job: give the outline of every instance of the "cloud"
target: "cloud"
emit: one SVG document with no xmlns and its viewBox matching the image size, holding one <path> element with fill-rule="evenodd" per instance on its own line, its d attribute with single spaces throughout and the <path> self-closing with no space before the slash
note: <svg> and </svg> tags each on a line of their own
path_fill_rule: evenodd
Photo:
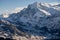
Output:
<svg viewBox="0 0 60 40">
<path fill-rule="evenodd" d="M 23 9 L 27 7 L 26 6 L 24 7 L 18 7 L 14 9 L 4 10 L 0 8 L 0 12 L 3 12 L 0 14 L 3 14 L 3 17 L 7 18 L 9 15 L 10 14 L 19 12 Z"/>
<path fill-rule="evenodd" d="M 18 7 L 16 8 L 12 10 L 11 9 L 11 13 L 15 13 L 19 12 L 24 8 L 26 7 Z"/>
<path fill-rule="evenodd" d="M 5 14 L 15 13 L 19 12 L 24 8 L 26 8 L 26 6 L 22 6 L 24 7 L 20 7 L 12 8 L 13 9 L 9 8 L 11 9 L 0 8 L 0 15 L 3 14 L 7 13 Z"/>
<path fill-rule="evenodd" d="M 3 13 L 1 10 L 2 14 L 10 14 L 19 12 L 23 9 L 27 7 L 25 6 L 23 7 L 18 7 L 14 9 L 3 10 Z"/>
</svg>

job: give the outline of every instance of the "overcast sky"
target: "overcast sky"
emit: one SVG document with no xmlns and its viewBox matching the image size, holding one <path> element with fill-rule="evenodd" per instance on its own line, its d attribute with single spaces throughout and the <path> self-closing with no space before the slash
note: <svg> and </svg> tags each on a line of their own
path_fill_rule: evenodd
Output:
<svg viewBox="0 0 60 40">
<path fill-rule="evenodd" d="M 17 10 L 21 8 L 21 9 L 28 5 L 28 4 L 32 4 L 32 3 L 37 1 L 37 2 L 54 3 L 57 2 L 57 3 L 60 2 L 60 0 L 0 0 L 0 14 L 1 14 L 7 11 L 9 11 L 9 10 L 15 10 L 16 11 L 16 8 Z M 18 8 L 18 9 L 17 8 Z"/>
</svg>

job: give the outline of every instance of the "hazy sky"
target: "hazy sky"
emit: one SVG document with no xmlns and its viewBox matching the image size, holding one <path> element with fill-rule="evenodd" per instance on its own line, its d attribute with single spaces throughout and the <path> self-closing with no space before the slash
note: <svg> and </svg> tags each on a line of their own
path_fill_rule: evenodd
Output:
<svg viewBox="0 0 60 40">
<path fill-rule="evenodd" d="M 48 2 L 47 3 L 60 2 L 60 0 L 0 0 L 0 14 L 6 11 L 14 9 L 19 7 L 23 8 L 23 7 L 27 6 L 27 5 L 37 1 L 38 2 L 46 2 L 44 3 Z"/>
</svg>

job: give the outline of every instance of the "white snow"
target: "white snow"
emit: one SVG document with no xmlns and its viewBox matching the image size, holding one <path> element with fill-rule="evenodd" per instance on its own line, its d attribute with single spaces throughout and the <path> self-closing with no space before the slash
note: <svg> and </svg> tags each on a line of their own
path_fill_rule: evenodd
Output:
<svg viewBox="0 0 60 40">
<path fill-rule="evenodd" d="M 51 7 L 51 5 L 47 3 L 42 3 L 40 4 L 47 7 Z"/>
<path fill-rule="evenodd" d="M 53 6 L 56 5 L 60 4 L 59 2 L 55 2 L 51 3 L 48 3 Z"/>
<path fill-rule="evenodd" d="M 47 15 L 51 15 L 52 14 L 40 8 L 38 9 Z"/>
<path fill-rule="evenodd" d="M 54 9 L 54 8 L 58 8 L 56 6 L 51 8 L 49 4 L 46 3 L 44 4 L 41 3 L 41 5 L 39 5 L 39 3 L 35 3 L 29 6 L 31 6 L 31 9 L 33 8 L 33 9 L 36 10 L 35 12 L 34 11 L 33 12 L 31 10 L 24 10 L 24 11 L 22 11 L 23 14 L 22 14 L 19 12 L 19 13 L 17 13 L 17 15 L 13 15 L 13 17 L 12 16 L 9 17 L 9 21 L 11 20 L 11 22 L 15 23 L 15 21 L 16 21 L 16 23 L 19 23 L 17 21 L 23 22 L 24 25 L 26 25 L 26 26 L 22 26 L 18 24 L 19 26 L 21 26 L 22 28 L 26 28 L 24 30 L 27 29 L 30 33 L 37 34 L 37 35 L 40 35 L 40 32 L 42 32 L 42 30 L 39 30 L 40 27 L 43 27 L 46 26 L 48 28 L 48 30 L 50 30 L 49 28 L 52 28 L 53 30 L 56 29 L 56 28 L 59 29 L 60 28 L 59 21 L 60 21 L 60 12 L 59 12 L 60 10 Z M 47 37 L 42 37 L 45 39 L 49 36 L 51 37 L 51 35 L 49 35 L 49 33 L 45 34 L 44 36 L 47 36 Z M 9 24 L 9 22 L 6 22 L 6 21 L 2 20 L 2 22 L 6 22 L 7 24 Z M 32 35 L 31 37 L 34 38 L 35 36 Z M 53 16 L 52 14 L 57 14 Z M 0 25 L 0 26 L 3 26 L 3 25 Z M 22 16 L 19 15 L 21 14 Z M 34 9 L 35 7 L 36 9 Z M 50 16 L 51 14 L 52 16 Z M 45 16 L 47 16 L 47 18 Z M 36 27 L 36 25 L 38 26 Z M 54 34 L 53 36 L 55 36 Z M 34 16 L 33 13 L 34 13 Z M 3 34 L 6 35 L 6 34 Z M 29 12 L 27 13 L 27 12 Z M 51 17 L 49 18 L 49 17 Z M 57 11 L 56 11 L 57 10 Z M 25 12 L 26 12 L 26 13 Z M 15 20 L 16 19 L 16 20 Z M 53 27 L 53 28 L 52 27 Z M 42 34 L 43 35 L 43 34 Z"/>
</svg>

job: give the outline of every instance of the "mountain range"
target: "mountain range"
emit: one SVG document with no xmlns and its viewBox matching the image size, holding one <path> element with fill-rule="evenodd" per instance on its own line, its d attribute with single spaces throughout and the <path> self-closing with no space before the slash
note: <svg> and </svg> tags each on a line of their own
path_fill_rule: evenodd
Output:
<svg viewBox="0 0 60 40">
<path fill-rule="evenodd" d="M 0 17 L 0 34 L 3 33 L 2 35 L 4 34 L 5 36 L 8 36 L 11 37 L 12 35 L 20 35 L 20 36 L 25 36 L 25 37 L 28 37 L 28 36 L 30 37 L 31 36 L 33 35 L 33 36 L 39 36 L 40 37 L 40 36 L 43 36 L 43 38 L 46 38 L 49 39 L 50 38 L 50 39 L 52 38 L 52 39 L 57 39 L 57 38 L 60 38 L 60 4 L 57 4 L 57 5 L 52 5 L 48 3 L 38 3 L 38 2 L 36 2 L 32 4 L 29 4 L 27 8 L 25 8 L 19 12 L 17 13 L 13 13 L 9 15 L 9 16 L 7 15 L 8 16 L 7 18 L 4 18 L 4 17 Z M 11 36 L 10 35 L 11 35 Z M 28 36 L 27 36 L 28 35 Z"/>
</svg>

